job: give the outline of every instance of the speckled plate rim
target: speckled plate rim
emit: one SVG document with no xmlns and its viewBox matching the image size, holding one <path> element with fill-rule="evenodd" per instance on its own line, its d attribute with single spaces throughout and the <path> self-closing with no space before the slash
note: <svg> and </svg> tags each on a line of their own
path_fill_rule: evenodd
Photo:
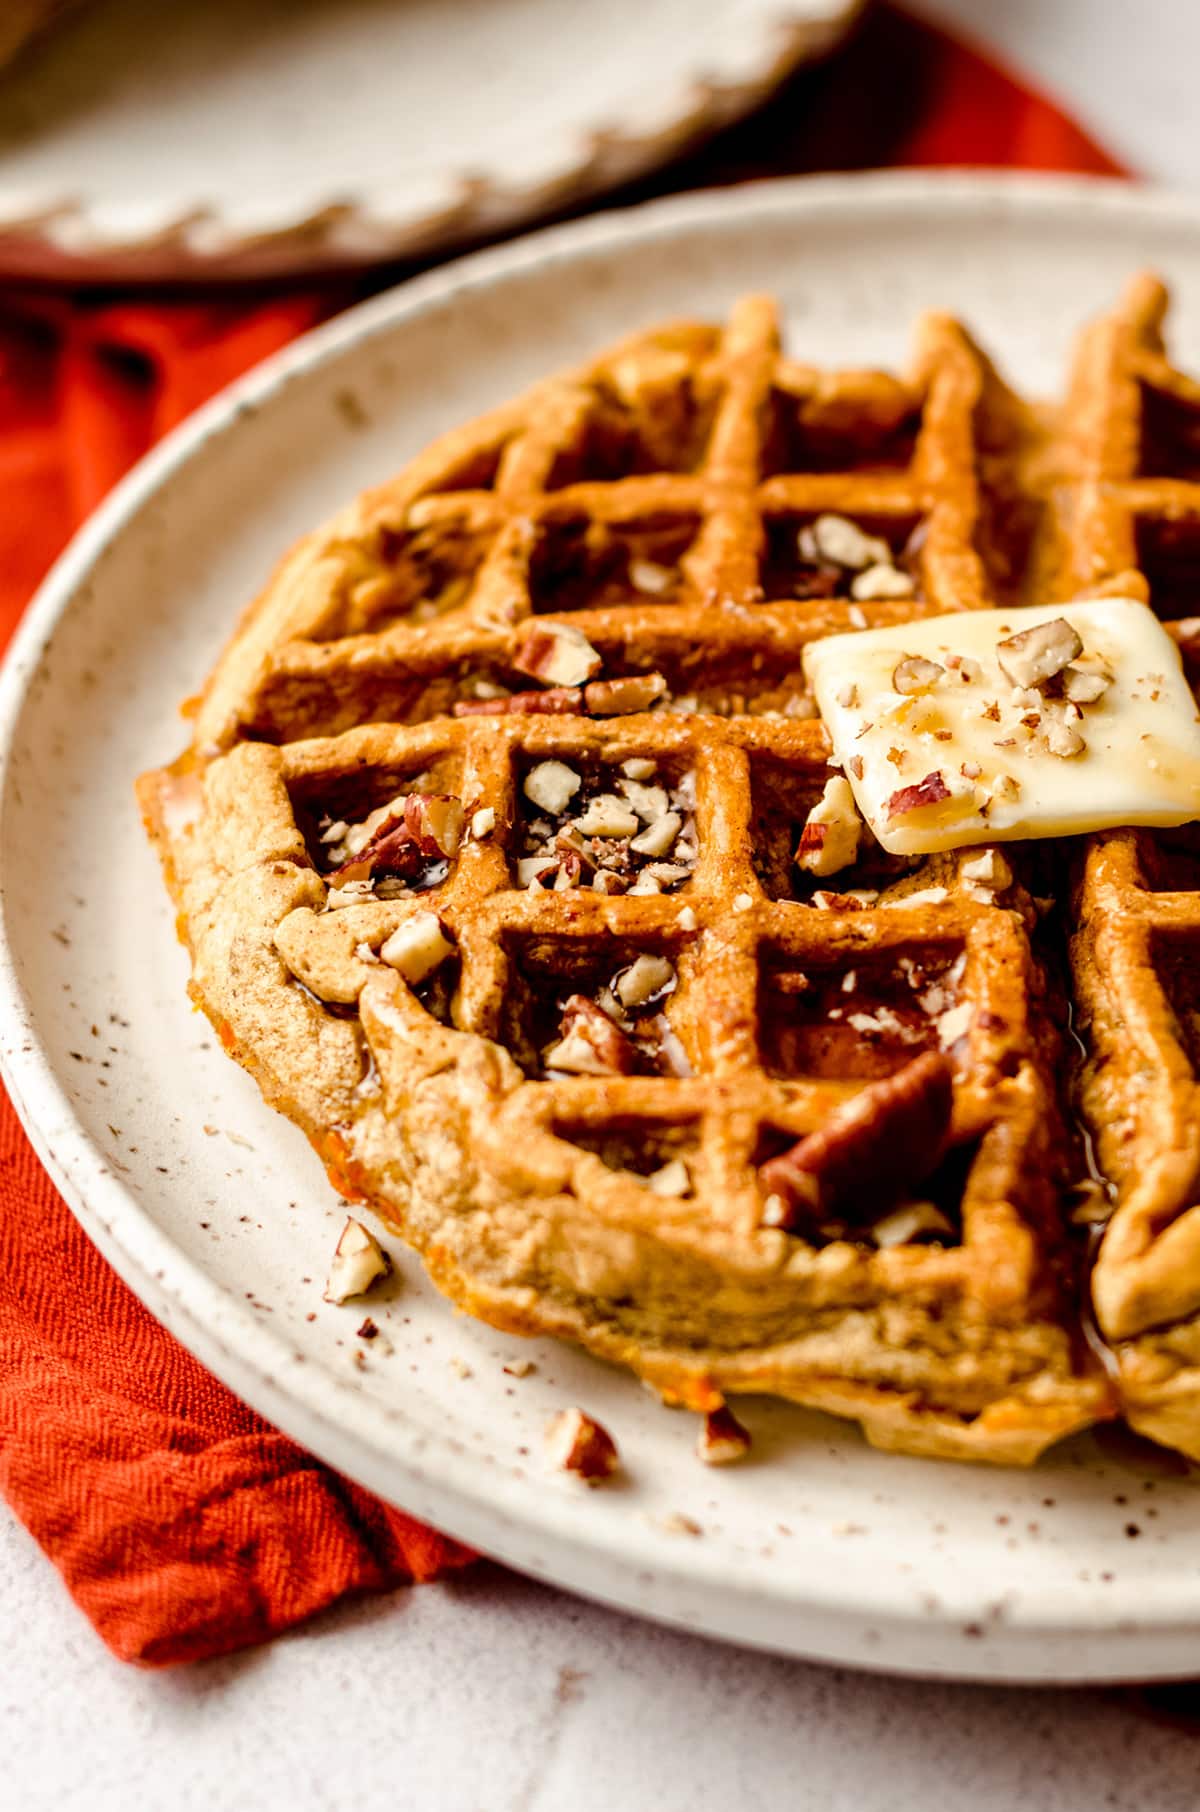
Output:
<svg viewBox="0 0 1200 1812">
<path fill-rule="evenodd" d="M 984 1608 L 982 1585 L 949 1572 L 937 1616 L 921 1615 L 897 1580 L 843 1568 L 767 1585 L 760 1569 L 733 1561 L 716 1577 L 702 1544 L 632 1533 L 618 1518 L 583 1519 L 570 1496 L 534 1491 L 481 1466 L 461 1444 L 414 1425 L 401 1406 L 375 1419 L 370 1439 L 339 1420 L 338 1399 L 352 1385 L 296 1365 L 286 1342 L 177 1249 L 92 1145 L 42 1044 L 22 986 L 0 884 L 0 1071 L 37 1153 L 93 1242 L 155 1316 L 242 1398 L 321 1458 L 380 1494 L 519 1570 L 601 1601 L 705 1634 L 798 1656 L 922 1675 L 1027 1682 L 1191 1677 L 1200 1658 L 1200 1573 L 1181 1567 L 1171 1589 L 1134 1602 L 1115 1595 L 1100 1615 L 1070 1575 L 970 1650 L 947 1636 Z M 470 290 L 588 254 L 720 225 L 734 209 L 742 220 L 860 214 L 866 227 L 874 210 L 935 205 L 941 211 L 1031 214 L 1048 224 L 1084 208 L 1098 220 L 1178 229 L 1200 241 L 1200 200 L 1087 178 L 1038 178 L 970 173 L 882 173 L 867 177 L 809 178 L 693 195 L 560 227 L 451 264 L 357 308 L 290 347 L 212 401 L 137 466 L 75 538 L 48 576 L 21 624 L 0 674 L 0 812 L 5 809 L 12 751 L 26 700 L 69 609 L 108 545 L 203 447 L 233 432 L 246 408 L 261 409 L 344 347 L 379 335 Z M 939 1468 L 930 1466 L 930 1492 L 938 1492 Z"/>
</svg>

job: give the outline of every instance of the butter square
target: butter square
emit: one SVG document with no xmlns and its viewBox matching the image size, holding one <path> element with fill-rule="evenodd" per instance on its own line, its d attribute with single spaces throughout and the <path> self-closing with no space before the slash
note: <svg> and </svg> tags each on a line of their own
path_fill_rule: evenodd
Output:
<svg viewBox="0 0 1200 1812">
<path fill-rule="evenodd" d="M 1096 598 L 1067 603 L 946 615 L 818 640 L 804 650 L 804 668 L 834 748 L 834 763 L 845 771 L 860 811 L 884 849 L 899 855 L 923 854 L 986 842 L 1073 836 L 1116 826 L 1176 826 L 1200 817 L 1200 716 L 1176 646 L 1146 604 L 1126 598 Z M 1017 686 L 1001 667 L 998 645 L 1019 632 L 1064 618 L 1084 645 L 1073 666 L 1109 680 L 1096 700 L 1072 705 L 1060 697 L 1061 676 L 1036 688 Z M 894 685 L 898 666 L 910 656 L 936 664 L 937 672 L 916 668 L 919 691 L 905 692 Z M 1063 755 L 1052 750 L 1082 741 L 1080 752 Z"/>
</svg>

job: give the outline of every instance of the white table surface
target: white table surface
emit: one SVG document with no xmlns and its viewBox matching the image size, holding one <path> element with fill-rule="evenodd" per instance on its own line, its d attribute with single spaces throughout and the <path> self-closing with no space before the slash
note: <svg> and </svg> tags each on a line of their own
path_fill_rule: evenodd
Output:
<svg viewBox="0 0 1200 1812">
<path fill-rule="evenodd" d="M 1100 1808 L 1192 1812 L 1200 1799 L 1200 1689 L 1153 1694 L 1157 1716 L 1138 1695 L 1109 1692 L 1027 1692 L 889 1681 L 722 1648 L 587 1605 L 485 1565 L 455 1581 L 343 1607 L 276 1642 L 238 1657 L 162 1674 L 142 1674 L 110 1659 L 28 1536 L 0 1509 L 0 1807 L 114 1812 L 286 1806 L 294 1812 L 688 1812 L 786 1807 L 795 1812 L 898 1812 L 970 1805 L 973 1812 L 1096 1812 Z M 1200 22 L 1194 0 L 919 0 L 921 11 L 964 29 L 1053 90 L 1119 154 L 1144 173 L 1185 187 L 1200 179 L 1200 128 L 1195 101 Z M 1161 1715 L 1195 1705 L 1195 1722 Z"/>
</svg>

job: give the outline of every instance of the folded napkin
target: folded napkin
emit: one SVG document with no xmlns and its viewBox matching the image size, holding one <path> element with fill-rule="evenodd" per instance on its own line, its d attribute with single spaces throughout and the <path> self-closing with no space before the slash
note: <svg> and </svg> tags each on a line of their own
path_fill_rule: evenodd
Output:
<svg viewBox="0 0 1200 1812">
<path fill-rule="evenodd" d="M 314 1460 L 248 1410 L 159 1327 L 86 1240 L 32 1153 L 7 1100 L 0 1096 L 0 1491 L 57 1567 L 76 1601 L 116 1656 L 155 1666 L 226 1652 L 267 1638 L 348 1593 L 431 1579 L 471 1559 L 469 1552 L 374 1499 Z M 33 290 L 0 292 L 0 643 L 6 642 L 30 594 L 71 533 L 135 459 L 206 397 L 353 297 L 346 286 L 223 302 L 106 302 Z M 1053 106 L 973 52 L 890 8 L 873 11 L 851 45 L 819 70 L 801 72 L 763 112 L 641 192 L 809 169 L 884 163 L 994 163 L 1112 173 L 1118 166 Z"/>
</svg>

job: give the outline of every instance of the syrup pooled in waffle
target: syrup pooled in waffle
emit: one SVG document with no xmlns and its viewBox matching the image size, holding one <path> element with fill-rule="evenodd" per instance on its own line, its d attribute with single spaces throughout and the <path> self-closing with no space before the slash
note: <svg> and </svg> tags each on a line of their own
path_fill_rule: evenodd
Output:
<svg viewBox="0 0 1200 1812">
<path fill-rule="evenodd" d="M 1007 390 L 960 327 L 939 316 L 921 323 L 912 378 L 821 371 L 782 357 L 767 302 L 738 305 L 724 331 L 686 324 L 646 334 L 442 441 L 295 551 L 241 627 L 198 706 L 194 748 L 140 788 L 193 955 L 193 992 L 270 1101 L 305 1128 L 346 1196 L 369 1199 L 422 1253 L 433 1277 L 458 1303 L 503 1327 L 565 1335 L 633 1368 L 671 1400 L 712 1411 L 729 1392 L 768 1391 L 858 1418 L 874 1442 L 911 1451 L 1018 1462 L 1114 1409 L 1113 1385 L 1081 1336 L 1068 1208 L 1087 1163 L 1065 1099 L 1069 972 L 1044 905 L 1058 883 L 1054 848 L 1030 843 L 897 861 L 864 837 L 853 860 L 833 865 L 849 831 L 828 744 L 802 680 L 804 645 L 831 632 L 1016 601 L 1084 535 L 1065 507 L 1055 429 Z"/>
</svg>

